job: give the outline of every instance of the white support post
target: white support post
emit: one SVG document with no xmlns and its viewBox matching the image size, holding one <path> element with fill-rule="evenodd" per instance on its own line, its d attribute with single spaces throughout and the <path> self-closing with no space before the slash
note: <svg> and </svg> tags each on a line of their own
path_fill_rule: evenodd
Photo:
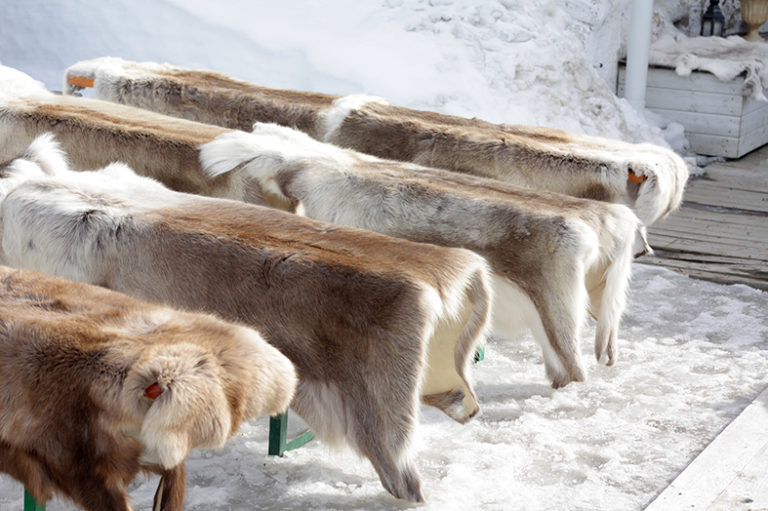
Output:
<svg viewBox="0 0 768 511">
<path fill-rule="evenodd" d="M 651 25 L 653 10 L 653 0 L 631 0 L 632 8 L 627 44 L 627 59 L 625 85 L 625 97 L 636 110 L 642 114 L 645 106 L 645 93 L 647 80 Z"/>
</svg>

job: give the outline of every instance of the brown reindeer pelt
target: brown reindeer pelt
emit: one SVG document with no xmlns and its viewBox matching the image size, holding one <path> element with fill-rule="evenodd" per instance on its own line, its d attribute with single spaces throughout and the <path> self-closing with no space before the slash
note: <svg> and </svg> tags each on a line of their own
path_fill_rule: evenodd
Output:
<svg viewBox="0 0 768 511">
<path fill-rule="evenodd" d="M 199 313 L 189 313 L 149 304 L 103 288 L 35 272 L 0 267 L 0 470 L 23 482 L 38 501 L 46 501 L 59 492 L 89 511 L 129 511 L 125 487 L 142 469 L 163 475 L 162 510 L 181 511 L 185 490 L 184 458 L 192 448 L 220 446 L 237 431 L 242 421 L 264 414 L 275 414 L 287 409 L 297 381 L 292 364 L 254 330 Z"/>
</svg>

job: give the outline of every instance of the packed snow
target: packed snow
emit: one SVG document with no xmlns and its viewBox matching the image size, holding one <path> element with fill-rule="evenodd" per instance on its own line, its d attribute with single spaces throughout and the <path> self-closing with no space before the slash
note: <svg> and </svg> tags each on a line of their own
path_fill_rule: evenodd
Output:
<svg viewBox="0 0 768 511">
<path fill-rule="evenodd" d="M 262 85 L 339 94 L 362 92 L 383 97 L 394 104 L 514 124 L 544 125 L 633 141 L 664 142 L 676 128 L 650 116 L 640 115 L 614 93 L 615 68 L 625 33 L 628 0 L 386 0 L 363 2 L 353 0 L 276 2 L 144 0 L 4 0 L 4 26 L 0 34 L 0 62 L 41 80 L 49 89 L 60 90 L 64 69 L 76 61 L 107 55 L 221 71 Z M 597 365 L 592 354 L 592 328 L 584 331 L 583 348 L 591 379 L 556 391 L 547 385 L 539 348 L 530 337 L 489 340 L 485 359 L 472 370 L 483 413 L 464 427 L 424 406 L 414 446 L 428 504 L 418 509 L 463 510 L 639 509 L 665 487 L 707 443 L 766 386 L 768 370 L 768 294 L 743 286 L 726 286 L 690 279 L 665 269 L 636 264 L 628 308 L 621 327 L 619 363 L 611 369 Z M 332 450 L 316 441 L 281 458 L 267 457 L 267 420 L 251 421 L 222 449 L 195 452 L 188 461 L 187 510 L 299 509 L 338 510 L 413 509 L 385 493 L 369 463 L 350 452 Z M 22 485 L 0 475 L 0 510 L 22 509 Z M 130 487 L 135 509 L 150 509 L 157 479 L 139 479 Z M 668 17 L 686 2 L 668 0 L 656 9 L 655 37 L 675 28 Z M 68 502 L 58 499 L 48 504 L 49 511 L 76 509 Z M 292 416 L 293 431 L 302 431 L 298 419 Z"/>
</svg>

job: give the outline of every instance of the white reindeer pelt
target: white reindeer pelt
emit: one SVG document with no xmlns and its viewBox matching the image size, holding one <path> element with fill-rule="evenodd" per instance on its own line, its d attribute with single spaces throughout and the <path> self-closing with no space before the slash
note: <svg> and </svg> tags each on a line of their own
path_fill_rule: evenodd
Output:
<svg viewBox="0 0 768 511">
<path fill-rule="evenodd" d="M 410 443 L 417 418 L 419 397 L 463 423 L 478 413 L 477 398 L 465 374 L 489 317 L 491 297 L 486 262 L 470 251 L 416 243 L 366 231 L 311 220 L 268 208 L 174 192 L 154 180 L 136 175 L 126 165 L 114 164 L 94 173 L 66 171 L 54 141 L 44 134 L 19 158 L 1 168 L 2 262 L 98 284 L 148 300 L 196 310 L 210 311 L 254 326 L 295 364 L 300 379 L 292 407 L 324 441 L 349 444 L 373 463 L 385 488 L 398 498 L 423 501 L 418 473 L 411 459 Z"/>
<path fill-rule="evenodd" d="M 54 493 L 63 494 L 88 511 L 130 511 L 125 486 L 142 470 L 163 474 L 154 509 L 181 511 L 186 487 L 184 464 L 187 454 L 196 447 L 219 447 L 238 430 L 242 421 L 262 415 L 280 413 L 289 406 L 296 384 L 296 374 L 289 360 L 266 342 L 254 330 L 199 313 L 189 313 L 146 303 L 100 287 L 34 272 L 0 267 L 0 469 L 22 482 L 40 503 L 51 498 Z"/>
<path fill-rule="evenodd" d="M 108 57 L 75 63 L 66 71 L 64 93 L 74 93 L 79 88 L 66 80 L 82 76 L 93 81 L 95 97 L 189 119 L 247 131 L 254 122 L 272 122 L 301 130 L 317 139 L 380 157 L 410 162 L 498 179 L 525 187 L 629 205 L 646 227 L 679 207 L 688 175 L 687 164 L 671 150 L 651 144 L 637 144 L 549 128 L 489 123 L 478 119 L 468 119 L 388 105 L 383 99 L 362 95 L 340 97 L 307 92 L 273 89 L 236 80 L 219 73 L 151 63 L 138 63 Z"/>
<path fill-rule="evenodd" d="M 486 257 L 494 273 L 495 299 L 491 328 L 497 333 L 512 335 L 527 326 L 543 348 L 546 371 L 554 387 L 585 379 L 579 344 L 581 326 L 589 309 L 597 320 L 595 351 L 598 361 L 613 365 L 617 356 L 616 341 L 630 275 L 633 252 L 648 250 L 639 221 L 625 206 L 524 189 L 498 181 L 422 167 L 413 164 L 384 160 L 319 142 L 298 131 L 272 124 L 256 123 L 252 134 L 237 132 L 226 133 L 201 148 L 202 166 L 214 177 L 230 171 L 243 173 L 288 202 L 298 204 L 298 211 L 307 217 L 363 228 L 411 240 L 470 249 Z"/>
</svg>

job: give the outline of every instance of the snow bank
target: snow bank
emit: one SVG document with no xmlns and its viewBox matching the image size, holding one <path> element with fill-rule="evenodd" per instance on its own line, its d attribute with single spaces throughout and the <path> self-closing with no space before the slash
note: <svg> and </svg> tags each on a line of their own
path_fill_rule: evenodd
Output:
<svg viewBox="0 0 768 511">
<path fill-rule="evenodd" d="M 50 90 L 61 90 L 64 69 L 79 60 L 111 55 L 133 60 L 167 62 L 186 67 L 207 68 L 236 75 L 247 69 L 251 76 L 257 73 L 263 81 L 273 83 L 275 87 L 283 87 L 356 90 L 355 86 L 342 78 L 334 78 L 312 67 L 301 51 L 276 51 L 261 47 L 247 36 L 224 26 L 217 26 L 165 0 L 114 0 L 107 2 L 95 0 L 3 0 L 4 29 L 0 31 L 0 60 L 4 65 L 16 68 L 42 81 Z M 269 7 L 264 2 L 259 17 Z"/>
</svg>

